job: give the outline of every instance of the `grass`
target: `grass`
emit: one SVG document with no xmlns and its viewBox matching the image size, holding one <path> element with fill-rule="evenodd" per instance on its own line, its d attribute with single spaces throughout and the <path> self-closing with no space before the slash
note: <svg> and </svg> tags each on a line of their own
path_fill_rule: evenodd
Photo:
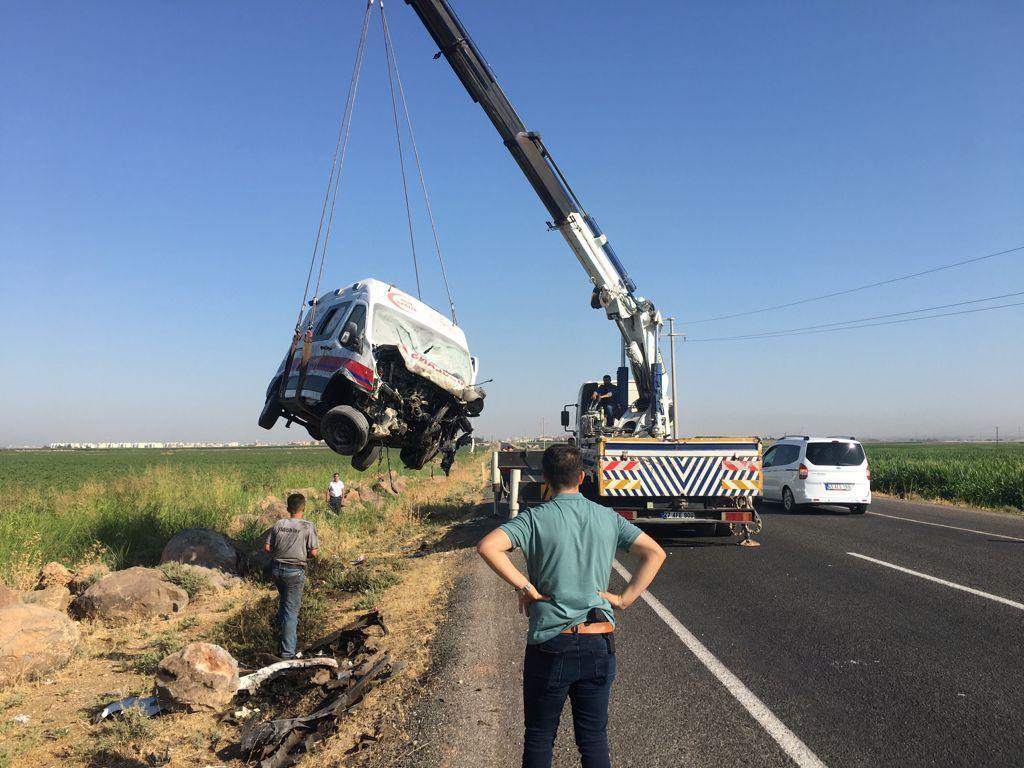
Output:
<svg viewBox="0 0 1024 768">
<path fill-rule="evenodd" d="M 56 560 L 70 566 L 96 554 L 112 568 L 156 563 L 164 543 L 177 531 L 187 527 L 203 527 L 232 533 L 237 515 L 252 512 L 260 499 L 269 494 L 283 498 L 291 488 L 324 488 L 332 473 L 338 470 L 346 480 L 372 480 L 378 472 L 376 467 L 361 475 L 350 468 L 345 459 L 324 448 L 267 448 L 142 450 L 0 451 L 0 580 L 15 585 L 46 562 Z M 380 510 L 368 505 L 354 505 L 344 513 L 345 526 L 361 529 L 372 528 Z M 320 523 L 326 510 L 324 500 L 318 496 L 309 499 L 308 516 Z M 413 477 L 429 477 L 435 470 L 430 466 L 418 471 L 405 470 L 393 456 L 392 469 Z M 255 524 L 250 521 L 241 535 L 255 534 Z"/>
<path fill-rule="evenodd" d="M 159 566 L 166 580 L 185 590 L 191 601 L 201 594 L 212 590 L 211 578 L 206 574 L 186 567 L 182 564 L 177 562 L 167 562 Z"/>
<path fill-rule="evenodd" d="M 873 490 L 902 497 L 916 497 L 957 502 L 980 507 L 1007 508 L 1020 512 L 1024 511 L 1024 443 L 877 443 L 864 445 L 869 462 Z"/>
</svg>

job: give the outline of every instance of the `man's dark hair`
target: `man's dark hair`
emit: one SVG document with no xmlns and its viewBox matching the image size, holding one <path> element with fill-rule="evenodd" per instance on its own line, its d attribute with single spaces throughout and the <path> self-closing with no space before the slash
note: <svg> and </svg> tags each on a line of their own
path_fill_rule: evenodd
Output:
<svg viewBox="0 0 1024 768">
<path fill-rule="evenodd" d="M 306 499 L 304 495 L 300 493 L 292 493 L 287 498 L 287 509 L 290 515 L 301 511 L 305 508 L 306 503 Z"/>
<path fill-rule="evenodd" d="M 542 466 L 543 474 L 552 489 L 559 490 L 576 486 L 582 466 L 579 450 L 573 446 L 562 444 L 548 447 L 544 452 L 542 460 Z"/>
<path fill-rule="evenodd" d="M 611 381 L 611 376 L 606 374 L 606 375 L 603 376 L 603 379 L 606 380 Z"/>
</svg>

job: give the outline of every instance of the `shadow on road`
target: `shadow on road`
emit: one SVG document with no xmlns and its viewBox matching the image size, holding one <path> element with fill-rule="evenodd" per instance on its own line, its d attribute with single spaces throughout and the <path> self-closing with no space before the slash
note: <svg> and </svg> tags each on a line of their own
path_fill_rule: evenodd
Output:
<svg viewBox="0 0 1024 768">
<path fill-rule="evenodd" d="M 852 516 L 851 512 L 844 507 L 824 506 L 807 506 L 788 513 L 779 503 L 761 501 L 756 504 L 758 514 L 764 516 L 822 516 L 841 517 Z"/>
</svg>

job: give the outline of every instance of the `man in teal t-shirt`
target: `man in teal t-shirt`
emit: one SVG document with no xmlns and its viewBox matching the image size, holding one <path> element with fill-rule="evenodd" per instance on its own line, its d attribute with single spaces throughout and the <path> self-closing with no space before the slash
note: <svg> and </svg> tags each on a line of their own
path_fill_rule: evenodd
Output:
<svg viewBox="0 0 1024 768">
<path fill-rule="evenodd" d="M 624 610 L 648 587 L 665 559 L 665 553 L 653 539 L 612 510 L 585 499 L 578 491 L 584 476 L 577 448 L 560 444 L 544 451 L 543 474 L 555 497 L 503 524 L 478 543 L 478 551 L 491 568 L 517 591 L 520 610 L 530 616 L 523 679 L 525 722 L 523 768 L 550 768 L 559 719 L 567 695 L 572 701 L 575 737 L 584 768 L 610 768 L 607 734 L 608 699 L 616 668 L 613 636 L 614 622 L 613 609 Z M 636 554 L 641 562 L 621 596 L 606 591 L 616 548 Z M 506 554 L 517 547 L 524 551 L 529 578 L 523 576 Z"/>
</svg>

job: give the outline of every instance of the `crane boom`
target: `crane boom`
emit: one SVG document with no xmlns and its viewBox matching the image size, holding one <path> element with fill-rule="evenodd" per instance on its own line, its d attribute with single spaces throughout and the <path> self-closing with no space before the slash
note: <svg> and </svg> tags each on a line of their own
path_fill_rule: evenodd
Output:
<svg viewBox="0 0 1024 768">
<path fill-rule="evenodd" d="M 636 433 L 662 437 L 670 431 L 669 417 L 661 391 L 662 364 L 658 350 L 658 335 L 662 321 L 653 303 L 635 294 L 636 288 L 595 220 L 589 216 L 567 183 L 538 134 L 528 130 L 498 84 L 489 66 L 446 0 L 405 0 L 413 8 L 469 94 L 484 110 L 512 155 L 552 217 L 550 226 L 560 231 L 593 284 L 592 306 L 603 308 L 608 316 L 619 328 L 639 395 L 634 419 Z"/>
</svg>

